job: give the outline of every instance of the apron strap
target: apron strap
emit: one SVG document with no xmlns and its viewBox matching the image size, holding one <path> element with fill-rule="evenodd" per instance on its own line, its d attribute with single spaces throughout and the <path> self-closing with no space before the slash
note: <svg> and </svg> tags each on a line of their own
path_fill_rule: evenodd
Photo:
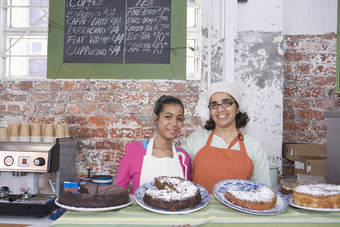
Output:
<svg viewBox="0 0 340 227">
<path fill-rule="evenodd" d="M 238 130 L 238 134 L 230 143 L 227 149 L 231 149 L 238 141 L 240 144 L 241 151 L 245 151 L 245 147 L 243 142 L 244 138 L 240 130 Z"/>
<path fill-rule="evenodd" d="M 246 150 L 244 142 L 244 138 L 242 134 L 240 133 L 239 132 L 238 139 L 239 137 L 239 142 L 241 150 L 242 151 L 244 151 L 245 153 Z"/>
<path fill-rule="evenodd" d="M 154 137 L 153 137 L 149 140 L 149 144 L 148 142 L 146 153 L 145 156 L 151 156 L 152 154 L 153 147 Z"/>
<path fill-rule="evenodd" d="M 214 133 L 215 130 L 213 129 L 210 134 L 207 141 L 206 145 L 209 146 L 211 145 L 212 140 Z"/>
</svg>

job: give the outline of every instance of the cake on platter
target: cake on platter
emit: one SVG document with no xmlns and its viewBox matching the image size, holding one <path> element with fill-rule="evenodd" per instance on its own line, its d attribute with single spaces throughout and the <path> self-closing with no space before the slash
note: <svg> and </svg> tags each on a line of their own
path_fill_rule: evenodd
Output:
<svg viewBox="0 0 340 227">
<path fill-rule="evenodd" d="M 58 199 L 58 203 L 65 205 L 74 207 L 91 208 L 97 208 L 110 207 L 117 206 L 125 204 L 129 202 L 129 198 L 128 191 L 124 188 L 120 186 L 112 185 L 99 184 L 89 183 L 80 185 L 79 193 L 75 193 L 67 190 L 63 190 L 59 198 Z"/>
<path fill-rule="evenodd" d="M 293 191 L 293 198 L 294 204 L 307 207 L 322 208 L 340 208 L 340 185 L 328 184 L 310 184 L 308 185 L 300 185 L 295 187 Z"/>
<path fill-rule="evenodd" d="M 153 207 L 160 208 L 165 210 L 176 211 L 194 207 L 199 204 L 200 204 L 202 199 L 199 187 L 191 181 L 178 177 L 164 176 L 156 177 L 154 182 L 155 188 L 148 188 L 145 192 L 143 199 L 145 203 Z"/>
<path fill-rule="evenodd" d="M 226 191 L 225 194 L 226 199 L 227 199 L 232 203 L 238 206 L 249 209 L 256 210 L 267 210 L 272 208 L 276 206 L 277 197 L 276 193 L 269 187 L 264 185 L 254 190 L 249 191 L 235 190 L 231 188 Z"/>
</svg>

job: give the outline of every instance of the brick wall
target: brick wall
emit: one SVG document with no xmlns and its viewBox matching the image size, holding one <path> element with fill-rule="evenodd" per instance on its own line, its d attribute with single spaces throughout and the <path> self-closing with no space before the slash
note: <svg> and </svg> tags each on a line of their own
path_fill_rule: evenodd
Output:
<svg viewBox="0 0 340 227">
<path fill-rule="evenodd" d="M 283 131 L 283 142 L 292 143 L 299 143 L 322 144 L 326 144 L 326 119 L 323 112 L 330 111 L 340 110 L 340 95 L 335 93 L 336 71 L 336 34 L 332 33 L 323 35 L 287 35 L 285 38 L 284 70 Z M 287 160 L 283 160 L 283 174 L 289 175 L 293 173 L 293 163 Z"/>
<path fill-rule="evenodd" d="M 119 163 L 116 157 L 117 151 L 122 150 L 125 144 L 148 137 L 153 133 L 152 120 L 153 105 L 162 94 L 169 94 L 179 97 L 183 102 L 186 108 L 185 113 L 186 118 L 185 126 L 176 142 L 187 136 L 201 125 L 201 119 L 195 115 L 200 87 L 199 82 L 187 81 L 146 81 L 124 80 L 18 80 L 1 80 L 0 85 L 0 118 L 5 119 L 9 122 L 50 123 L 69 123 L 71 136 L 76 138 L 78 142 L 77 164 L 78 174 L 85 175 L 87 167 L 91 169 L 93 173 L 114 175 L 117 171 Z"/>
</svg>

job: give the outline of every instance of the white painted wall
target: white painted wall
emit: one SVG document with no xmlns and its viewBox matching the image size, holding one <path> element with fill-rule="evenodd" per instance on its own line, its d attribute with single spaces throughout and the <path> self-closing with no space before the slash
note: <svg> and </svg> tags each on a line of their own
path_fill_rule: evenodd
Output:
<svg viewBox="0 0 340 227">
<path fill-rule="evenodd" d="M 284 27 L 283 32 L 290 35 L 301 34 L 325 34 L 335 32 L 337 31 L 337 0 L 283 0 L 284 10 L 283 9 Z"/>
<path fill-rule="evenodd" d="M 282 31 L 283 27 L 283 12 L 282 14 L 283 3 L 287 0 L 249 0 L 246 2 L 237 4 L 237 15 L 238 13 L 237 22 L 237 31 L 250 31 L 273 32 Z"/>
<path fill-rule="evenodd" d="M 249 0 L 244 3 L 238 3 L 237 8 L 237 27 L 238 31 L 267 31 L 271 32 L 276 31 L 282 31 L 286 34 L 324 34 L 338 31 L 337 30 L 337 0 Z"/>
</svg>

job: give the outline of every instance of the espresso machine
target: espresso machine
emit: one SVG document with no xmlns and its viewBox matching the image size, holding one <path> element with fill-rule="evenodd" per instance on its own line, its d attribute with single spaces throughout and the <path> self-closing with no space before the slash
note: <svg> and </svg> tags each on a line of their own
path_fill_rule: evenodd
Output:
<svg viewBox="0 0 340 227">
<path fill-rule="evenodd" d="M 63 181 L 75 181 L 76 143 L 72 138 L 60 138 L 53 142 L 37 142 L 5 141 L 0 141 L 0 214 L 23 215 L 44 216 L 49 214 L 58 208 L 53 201 L 60 195 L 63 188 Z"/>
</svg>

